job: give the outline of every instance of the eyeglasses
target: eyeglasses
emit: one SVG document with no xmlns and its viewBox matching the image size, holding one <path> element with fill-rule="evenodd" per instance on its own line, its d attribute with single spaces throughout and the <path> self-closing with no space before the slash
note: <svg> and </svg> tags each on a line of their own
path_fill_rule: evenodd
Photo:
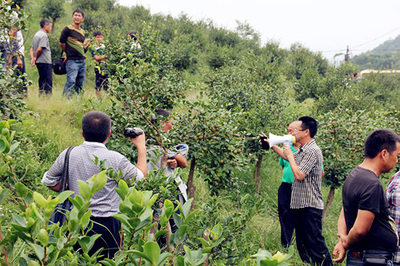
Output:
<svg viewBox="0 0 400 266">
<path fill-rule="evenodd" d="M 299 131 L 304 131 L 308 129 L 301 130 L 297 129 L 294 130 L 288 130 L 288 132 L 289 134 L 296 133 Z"/>
</svg>

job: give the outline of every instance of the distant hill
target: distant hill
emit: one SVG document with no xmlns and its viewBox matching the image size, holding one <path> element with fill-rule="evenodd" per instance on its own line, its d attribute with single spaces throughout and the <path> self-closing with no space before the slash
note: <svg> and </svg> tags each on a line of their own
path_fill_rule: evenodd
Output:
<svg viewBox="0 0 400 266">
<path fill-rule="evenodd" d="M 395 69 L 400 67 L 400 35 L 394 39 L 386 41 L 375 48 L 371 51 L 355 56 L 349 60 L 354 64 L 359 65 L 361 70 L 366 69 Z"/>
</svg>

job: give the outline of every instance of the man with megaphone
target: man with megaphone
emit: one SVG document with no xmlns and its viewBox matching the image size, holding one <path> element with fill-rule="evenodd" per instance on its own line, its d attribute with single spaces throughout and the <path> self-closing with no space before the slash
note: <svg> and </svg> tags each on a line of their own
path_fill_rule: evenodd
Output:
<svg viewBox="0 0 400 266">
<path fill-rule="evenodd" d="M 294 176 L 292 186 L 291 201 L 290 206 L 294 219 L 294 223 L 296 235 L 296 242 L 298 251 L 303 262 L 315 265 L 334 265 L 322 234 L 322 215 L 324 204 L 321 189 L 321 183 L 323 159 L 322 151 L 315 142 L 314 137 L 317 132 L 318 124 L 314 118 L 307 116 L 299 117 L 300 124 L 292 134 L 300 145 L 299 149 L 294 154 L 289 146 L 285 145 L 282 157 L 288 161 Z"/>
<path fill-rule="evenodd" d="M 281 242 L 282 246 L 286 248 L 290 246 L 294 230 L 294 225 L 293 216 L 290 209 L 291 193 L 292 189 L 293 175 L 289 162 L 283 159 L 283 149 L 275 145 L 278 144 L 285 144 L 285 142 L 291 146 L 291 150 L 294 152 L 299 148 L 300 144 L 295 141 L 292 145 L 292 143 L 294 138 L 292 134 L 296 131 L 298 126 L 302 123 L 299 121 L 294 121 L 288 126 L 287 131 L 288 135 L 282 136 L 276 136 L 270 133 L 268 139 L 264 133 L 260 134 L 260 139 L 259 141 L 263 148 L 263 149 L 270 148 L 276 153 L 280 156 L 279 163 L 282 167 L 282 182 L 278 190 L 278 210 L 279 220 L 281 228 Z"/>
</svg>

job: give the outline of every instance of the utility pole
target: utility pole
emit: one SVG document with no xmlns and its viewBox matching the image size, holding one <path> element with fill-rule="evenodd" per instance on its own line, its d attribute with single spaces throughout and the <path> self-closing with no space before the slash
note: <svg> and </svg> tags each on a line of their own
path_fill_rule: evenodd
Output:
<svg viewBox="0 0 400 266">
<path fill-rule="evenodd" d="M 345 63 L 348 63 L 350 58 L 349 57 L 349 46 L 347 46 L 346 55 L 345 53 L 344 59 Z"/>
</svg>

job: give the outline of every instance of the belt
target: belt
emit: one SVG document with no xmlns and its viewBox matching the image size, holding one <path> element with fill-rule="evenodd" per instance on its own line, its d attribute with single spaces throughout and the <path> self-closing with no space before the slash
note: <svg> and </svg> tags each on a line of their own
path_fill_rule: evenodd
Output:
<svg viewBox="0 0 400 266">
<path fill-rule="evenodd" d="M 361 251 L 349 251 L 347 255 L 355 259 L 361 260 L 365 254 L 369 254 L 373 253 L 378 255 L 378 254 L 384 257 L 389 260 L 392 260 L 392 254 L 389 254 L 391 253 L 385 251 L 381 251 L 383 253 L 380 253 L 380 251 L 373 250 L 365 250 Z M 385 253 L 387 254 L 382 254 Z"/>
<path fill-rule="evenodd" d="M 355 259 L 361 260 L 362 258 L 362 252 L 350 252 L 347 254 L 351 257 Z"/>
</svg>

